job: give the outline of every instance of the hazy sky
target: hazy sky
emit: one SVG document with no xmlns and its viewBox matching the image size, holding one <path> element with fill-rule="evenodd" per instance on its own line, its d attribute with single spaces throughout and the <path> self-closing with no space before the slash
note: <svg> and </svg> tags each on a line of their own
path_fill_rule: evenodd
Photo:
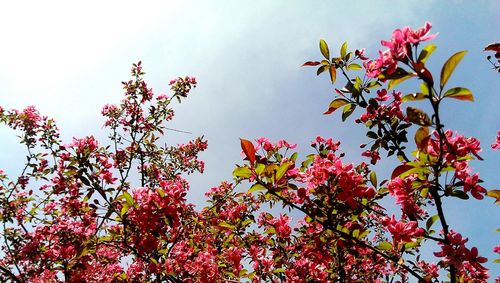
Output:
<svg viewBox="0 0 500 283">
<path fill-rule="evenodd" d="M 93 134 L 103 139 L 106 135 L 99 112 L 105 103 L 118 103 L 122 97 L 121 81 L 128 80 L 131 63 L 143 60 L 147 80 L 157 93 L 167 92 L 169 79 L 190 74 L 198 78 L 199 86 L 184 103 L 175 106 L 177 116 L 171 126 L 194 134 L 168 133 L 173 144 L 203 135 L 209 140 L 209 150 L 201 156 L 206 162 L 206 174 L 189 177 L 192 182 L 191 200 L 200 204 L 204 191 L 225 179 L 230 179 L 234 163 L 241 163 L 238 137 L 250 139 L 265 136 L 273 140 L 284 138 L 299 145 L 299 151 L 304 155 L 309 152 L 308 142 L 318 135 L 329 136 L 343 141 L 342 148 L 351 162 L 361 161 L 358 145 L 367 141 L 362 127 L 351 123 L 341 124 L 339 115 L 322 116 L 334 94 L 326 76 L 317 78 L 314 69 L 299 67 L 304 61 L 320 58 L 317 41 L 324 37 L 335 54 L 344 40 L 353 48 L 366 47 L 369 55 L 374 56 L 381 47 L 380 40 L 390 38 L 391 30 L 408 25 L 419 28 L 426 21 L 431 21 L 439 35 L 434 42 L 439 48 L 431 58 L 430 70 L 436 73 L 447 57 L 460 50 L 469 50 L 448 85 L 469 87 L 475 94 L 476 103 L 450 101 L 443 109 L 445 125 L 462 133 L 479 137 L 482 142 L 485 161 L 471 164 L 481 173 L 486 188 L 500 188 L 500 152 L 493 152 L 490 147 L 500 126 L 498 111 L 500 103 L 500 75 L 493 71 L 482 50 L 487 43 L 500 41 L 500 5 L 498 1 L 358 1 L 234 1 L 85 1 L 75 4 L 65 1 L 11 1 L 0 9 L 0 105 L 8 109 L 34 105 L 45 115 L 55 118 L 65 139 Z M 470 237 L 471 245 L 479 246 L 481 253 L 492 259 L 491 247 L 500 241 L 499 209 L 490 198 L 482 201 L 453 202 L 448 206 L 452 227 Z M 23 162 L 14 132 L 1 128 L 0 167 L 12 172 Z M 490 263 L 491 275 L 500 274 L 500 266 Z M 394 162 L 380 165 L 380 175 Z M 408 84 L 401 87 L 409 93 L 415 85 Z"/>
</svg>

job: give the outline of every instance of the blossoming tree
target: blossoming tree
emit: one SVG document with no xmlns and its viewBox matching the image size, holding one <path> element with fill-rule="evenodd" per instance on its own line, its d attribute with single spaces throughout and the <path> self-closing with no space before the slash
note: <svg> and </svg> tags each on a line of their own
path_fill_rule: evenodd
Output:
<svg viewBox="0 0 500 283">
<path fill-rule="evenodd" d="M 483 199 L 486 194 L 500 200 L 500 191 L 483 189 L 478 173 L 469 168 L 469 160 L 479 158 L 479 141 L 472 137 L 465 137 L 446 128 L 441 118 L 440 105 L 450 99 L 473 101 L 472 92 L 464 87 L 446 88 L 447 81 L 466 52 L 453 54 L 443 66 L 438 81 L 426 67 L 426 62 L 437 46 L 428 45 L 420 49 L 420 44 L 435 37 L 430 32 L 431 24 L 414 31 L 408 27 L 394 31 L 391 40 L 381 42 L 388 50 L 381 52 L 378 59 L 368 60 L 363 49 L 349 52 L 345 42 L 340 49 L 340 56 L 331 58 L 327 42 L 320 40 L 320 50 L 324 60 L 305 62 L 305 66 L 319 66 L 317 73 L 327 72 L 334 84 L 338 74 L 345 79 L 345 87 L 335 89 L 338 96 L 330 104 L 325 114 L 341 111 L 343 122 L 359 109 L 362 113 L 354 122 L 366 126 L 370 148 L 361 152 L 375 165 L 381 158 L 382 151 L 401 160 L 388 180 L 379 181 L 371 165 L 364 163 L 356 165 L 344 162 L 339 142 L 329 138 L 317 137 L 312 144 L 315 152 L 299 163 L 295 145 L 283 140 L 273 143 L 264 138 L 252 141 L 240 139 L 245 162 L 233 171 L 234 183 L 224 182 L 206 192 L 208 206 L 198 210 L 185 199 L 189 186 L 183 175 L 203 171 L 204 165 L 196 156 L 208 146 L 202 137 L 177 146 L 160 145 L 168 121 L 173 118 L 172 101 L 184 99 L 196 85 L 196 80 L 190 77 L 178 78 L 170 82 L 172 96 L 155 96 L 144 80 L 141 63 L 132 65 L 132 80 L 123 83 L 125 96 L 119 105 L 106 105 L 102 112 L 110 133 L 108 142 L 100 142 L 91 136 L 63 143 L 53 120 L 43 117 L 33 106 L 21 111 L 0 109 L 0 122 L 21 132 L 20 138 L 27 151 L 27 162 L 18 178 L 10 178 L 2 171 L 0 175 L 0 212 L 2 244 L 0 264 L 0 281 L 5 282 L 359 282 L 388 282 L 401 281 L 438 282 L 448 275 L 451 282 L 486 282 L 489 276 L 476 247 L 469 247 L 467 239 L 448 225 L 442 199 L 450 197 Z M 420 91 L 405 95 L 392 89 L 406 79 L 422 80 Z M 430 116 L 422 110 L 412 107 L 402 108 L 406 102 L 418 100 L 428 103 L 433 111 Z M 388 198 L 394 199 L 402 213 L 391 215 L 380 202 Z M 422 258 L 420 250 L 434 247 L 429 243 L 435 243 L 434 259 Z M 288 210 L 302 215 L 303 219 L 293 225 Z M 285 209 L 277 216 L 266 208 L 279 205 Z M 407 140 L 408 130 L 415 127 L 414 146 Z M 365 76 L 351 75 L 352 71 L 365 71 Z M 500 148 L 500 134 L 493 148 Z"/>
</svg>

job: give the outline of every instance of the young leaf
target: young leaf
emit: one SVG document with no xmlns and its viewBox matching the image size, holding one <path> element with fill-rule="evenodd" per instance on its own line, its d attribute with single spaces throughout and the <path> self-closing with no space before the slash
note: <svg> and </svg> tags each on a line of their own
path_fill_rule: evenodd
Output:
<svg viewBox="0 0 500 283">
<path fill-rule="evenodd" d="M 423 48 L 419 55 L 418 60 L 418 62 L 426 63 L 425 62 L 428 58 L 437 48 L 437 46 L 433 44 L 430 44 Z"/>
<path fill-rule="evenodd" d="M 490 190 L 487 192 L 487 196 L 497 199 L 495 201 L 496 204 L 500 204 L 500 190 Z"/>
<path fill-rule="evenodd" d="M 252 171 L 247 167 L 238 167 L 234 169 L 232 174 L 233 174 L 234 177 L 246 178 L 250 178 L 252 175 Z"/>
<path fill-rule="evenodd" d="M 317 61 L 309 61 L 305 62 L 302 66 L 302 67 L 305 66 L 316 66 L 322 63 L 319 62 Z"/>
<path fill-rule="evenodd" d="M 329 71 L 330 77 L 332 84 L 334 84 L 336 80 L 336 70 L 334 66 L 335 65 L 330 65 L 329 67 Z"/>
<path fill-rule="evenodd" d="M 346 68 L 348 70 L 361 70 L 363 69 L 360 65 L 356 63 L 351 63 L 353 64 L 349 64 Z"/>
<path fill-rule="evenodd" d="M 391 250 L 392 248 L 392 244 L 389 242 L 385 241 L 381 243 L 377 246 L 378 249 L 383 250 Z"/>
<path fill-rule="evenodd" d="M 342 121 L 344 122 L 354 111 L 356 107 L 356 105 L 354 104 L 348 104 L 343 108 L 342 117 Z"/>
<path fill-rule="evenodd" d="M 266 187 L 260 184 L 256 183 L 257 184 L 253 184 L 248 191 L 249 195 L 250 194 L 256 191 L 266 190 Z"/>
<path fill-rule="evenodd" d="M 322 54 L 325 58 L 325 59 L 329 60 L 330 57 L 329 50 L 328 46 L 324 39 L 320 39 L 319 46 L 320 46 L 320 50 Z"/>
<path fill-rule="evenodd" d="M 456 67 L 462 59 L 467 52 L 468 51 L 460 51 L 451 56 L 445 63 L 443 66 L 441 71 L 440 84 L 441 89 L 444 89 L 443 88 Z"/>
<path fill-rule="evenodd" d="M 344 42 L 341 47 L 340 51 L 340 55 L 342 59 L 345 59 L 347 52 L 347 42 Z"/>
<path fill-rule="evenodd" d="M 255 166 L 255 171 L 257 175 L 261 175 L 264 171 L 266 166 L 264 164 L 258 163 Z"/>
<path fill-rule="evenodd" d="M 339 108 L 349 103 L 350 102 L 345 99 L 341 98 L 338 98 L 334 100 L 330 103 L 328 110 L 324 113 L 323 114 L 327 115 L 332 113 Z"/>
<path fill-rule="evenodd" d="M 474 98 L 471 91 L 469 89 L 461 87 L 455 87 L 448 90 L 444 93 L 443 97 L 447 97 L 456 99 L 460 100 L 469 101 L 474 101 Z"/>
<path fill-rule="evenodd" d="M 420 150 L 422 142 L 429 136 L 429 131 L 428 127 L 421 127 L 416 131 L 415 136 L 415 138 L 414 139 L 417 146 Z"/>
<path fill-rule="evenodd" d="M 329 66 L 327 65 L 324 65 L 320 66 L 317 70 L 317 74 L 318 76 L 322 73 L 327 70 Z"/>
<path fill-rule="evenodd" d="M 454 197 L 465 200 L 469 199 L 469 197 L 464 191 L 458 190 L 454 190 L 451 195 Z"/>
<path fill-rule="evenodd" d="M 276 181 L 279 181 L 284 175 L 288 169 L 290 165 L 290 162 L 286 162 L 282 164 L 281 164 L 279 168 L 277 169 L 276 176 Z"/>
<path fill-rule="evenodd" d="M 377 176 L 375 171 L 372 171 L 369 176 L 371 184 L 376 188 L 377 188 Z"/>
<path fill-rule="evenodd" d="M 134 201 L 132 196 L 126 191 L 123 192 L 123 197 L 125 198 L 127 205 L 131 207 L 134 206 Z"/>
<path fill-rule="evenodd" d="M 400 78 L 396 79 L 390 80 L 388 85 L 388 89 L 392 89 L 395 86 L 404 81 L 410 78 L 415 76 L 417 74 L 413 73 L 409 73 L 409 74 Z"/>
<path fill-rule="evenodd" d="M 242 149 L 247 158 L 250 162 L 253 165 L 255 161 L 255 155 L 256 151 L 254 146 L 252 142 L 248 140 L 240 138 L 241 146 Z"/>
<path fill-rule="evenodd" d="M 404 102 L 411 101 L 417 101 L 425 99 L 428 95 L 423 93 L 411 93 L 402 97 L 402 101 Z"/>
<path fill-rule="evenodd" d="M 428 219 L 426 223 L 426 230 L 429 230 L 435 222 L 439 219 L 439 215 L 437 214 L 433 216 Z"/>
</svg>

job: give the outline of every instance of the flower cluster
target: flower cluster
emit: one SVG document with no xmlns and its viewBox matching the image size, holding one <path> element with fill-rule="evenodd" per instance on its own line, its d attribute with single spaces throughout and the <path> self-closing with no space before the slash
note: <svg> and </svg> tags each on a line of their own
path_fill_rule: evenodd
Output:
<svg viewBox="0 0 500 283">
<path fill-rule="evenodd" d="M 445 266 L 454 266 L 457 270 L 458 276 L 464 278 L 465 282 L 471 281 L 480 282 L 485 282 L 489 278 L 487 269 L 482 266 L 482 263 L 486 263 L 487 259 L 478 255 L 478 249 L 474 247 L 470 249 L 464 246 L 468 239 L 464 238 L 460 234 L 452 230 L 447 236 L 448 243 L 438 243 L 442 250 L 434 253 L 435 256 L 444 258 L 439 262 Z"/>
<path fill-rule="evenodd" d="M 364 66 L 368 77 L 376 78 L 383 72 L 389 75 L 393 74 L 396 70 L 398 61 L 405 62 L 407 63 L 411 57 L 412 45 L 417 45 L 421 42 L 424 42 L 435 38 L 438 34 L 429 34 L 432 24 L 427 21 L 424 26 L 414 31 L 409 26 L 399 29 L 394 30 L 392 34 L 392 38 L 388 41 L 381 40 L 381 44 L 389 48 L 383 52 L 379 51 L 380 55 L 378 59 L 364 62 Z"/>
</svg>

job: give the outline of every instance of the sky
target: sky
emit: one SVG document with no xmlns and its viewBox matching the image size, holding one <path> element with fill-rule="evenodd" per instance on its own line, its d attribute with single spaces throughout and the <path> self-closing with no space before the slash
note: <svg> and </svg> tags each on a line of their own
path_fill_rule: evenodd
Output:
<svg viewBox="0 0 500 283">
<path fill-rule="evenodd" d="M 389 39 L 393 29 L 408 25 L 416 28 L 428 21 L 433 23 L 433 32 L 440 32 L 434 43 L 439 47 L 429 61 L 429 67 L 436 75 L 447 57 L 460 50 L 469 50 L 448 85 L 469 87 L 475 95 L 475 103 L 448 101 L 442 110 L 445 126 L 469 136 L 475 136 L 482 140 L 484 161 L 471 163 L 480 174 L 486 188 L 500 188 L 500 152 L 493 152 L 489 146 L 500 128 L 499 103 L 500 75 L 492 70 L 483 49 L 486 44 L 500 41 L 500 3 L 495 1 L 310 1 L 86 1 L 75 3 L 68 1 L 11 1 L 0 9 L 0 105 L 7 109 L 35 105 L 41 112 L 57 121 L 65 141 L 92 134 L 103 140 L 106 136 L 100 111 L 105 103 L 119 103 L 122 96 L 121 81 L 128 80 L 131 64 L 142 59 L 147 81 L 157 94 L 168 92 L 170 79 L 185 75 L 196 76 L 200 84 L 184 103 L 175 106 L 176 117 L 169 127 L 192 133 L 168 132 L 168 142 L 175 144 L 203 135 L 209 140 L 209 148 L 201 157 L 206 163 L 206 174 L 189 176 L 192 188 L 188 199 L 202 205 L 204 192 L 224 180 L 229 180 L 235 164 L 241 163 L 239 138 L 254 139 L 263 136 L 272 140 L 285 139 L 298 145 L 302 156 L 310 152 L 309 142 L 319 135 L 340 140 L 348 161 L 359 162 L 363 160 L 358 145 L 367 141 L 362 126 L 352 123 L 341 123 L 339 115 L 322 116 L 335 93 L 326 76 L 316 77 L 315 69 L 299 67 L 304 61 L 319 59 L 318 40 L 323 37 L 334 55 L 345 40 L 351 49 L 366 47 L 369 56 L 376 56 L 382 39 Z M 494 206 L 492 199 L 446 202 L 452 227 L 470 237 L 471 245 L 479 247 L 480 252 L 490 258 L 494 257 L 490 247 L 500 243 L 500 233 L 493 230 L 500 227 L 499 206 Z M 23 164 L 22 149 L 15 138 L 16 133 L 0 127 L 0 167 L 12 173 Z M 393 161 L 379 165 L 379 176 L 388 175 Z M 491 276 L 500 274 L 500 264 L 494 265 L 490 259 Z M 410 83 L 401 86 L 401 90 L 410 92 L 417 86 Z"/>
</svg>

